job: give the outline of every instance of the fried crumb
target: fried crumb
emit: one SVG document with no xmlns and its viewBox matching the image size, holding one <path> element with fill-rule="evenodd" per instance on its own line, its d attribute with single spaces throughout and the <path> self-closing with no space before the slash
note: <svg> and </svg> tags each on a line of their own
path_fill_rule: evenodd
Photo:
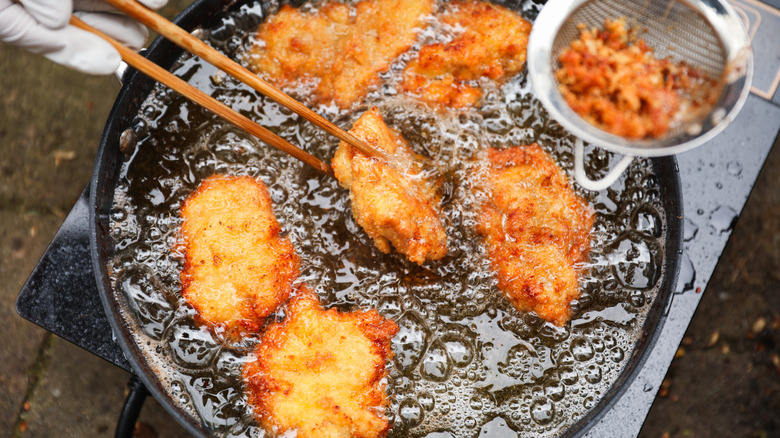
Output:
<svg viewBox="0 0 780 438">
<path fill-rule="evenodd" d="M 635 139 L 664 137 L 672 127 L 697 120 L 711 108 L 719 94 L 718 81 L 709 78 L 705 73 L 682 62 L 674 63 L 669 59 L 657 59 L 645 41 L 637 38 L 632 29 L 628 29 L 625 19 L 605 20 L 604 29 L 589 29 L 580 24 L 580 37 L 559 55 L 560 68 L 555 74 L 559 84 L 559 90 L 570 107 L 591 124 L 615 135 Z"/>
</svg>

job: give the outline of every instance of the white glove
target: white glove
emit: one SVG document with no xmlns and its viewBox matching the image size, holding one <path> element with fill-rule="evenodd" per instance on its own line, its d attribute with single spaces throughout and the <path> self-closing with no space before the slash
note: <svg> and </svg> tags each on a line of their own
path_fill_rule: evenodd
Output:
<svg viewBox="0 0 780 438">
<path fill-rule="evenodd" d="M 11 0 L 0 0 L 0 41 L 21 47 L 33 53 L 40 54 L 57 63 L 85 73 L 94 74 L 109 74 L 115 72 L 119 66 L 121 58 L 118 52 L 108 43 L 98 36 L 68 24 L 72 12 L 88 24 L 105 33 L 134 50 L 138 50 L 143 47 L 148 36 L 148 31 L 144 26 L 130 18 L 121 14 L 111 6 L 100 0 L 19 0 L 18 4 Z M 156 9 L 166 4 L 168 0 L 138 0 L 149 8 Z"/>
</svg>

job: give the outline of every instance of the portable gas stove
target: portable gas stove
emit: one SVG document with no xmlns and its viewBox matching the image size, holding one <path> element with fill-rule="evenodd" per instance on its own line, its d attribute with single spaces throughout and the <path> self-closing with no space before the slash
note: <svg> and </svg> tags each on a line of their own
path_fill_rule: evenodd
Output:
<svg viewBox="0 0 780 438">
<path fill-rule="evenodd" d="M 679 344 L 688 326 L 740 213 L 772 146 L 777 143 L 780 129 L 780 62 L 780 45 L 780 11 L 755 0 L 740 0 L 731 2 L 745 19 L 752 40 L 756 64 L 753 88 L 743 110 L 723 133 L 705 145 L 677 156 L 682 189 L 685 218 L 684 252 L 677 286 L 670 305 L 666 310 L 660 335 L 635 379 L 597 422 L 584 433 L 585 437 L 625 437 L 638 435 Z M 18 296 L 17 307 L 19 315 L 129 372 L 130 364 L 113 338 L 111 328 L 99 297 L 89 250 L 89 220 L 88 193 L 85 189 Z M 776 7 L 780 7 L 780 0 L 767 0 Z"/>
</svg>

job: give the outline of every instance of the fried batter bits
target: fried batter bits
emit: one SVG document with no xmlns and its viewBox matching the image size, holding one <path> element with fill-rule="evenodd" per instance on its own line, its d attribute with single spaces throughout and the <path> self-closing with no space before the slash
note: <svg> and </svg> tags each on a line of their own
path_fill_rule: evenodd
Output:
<svg viewBox="0 0 780 438">
<path fill-rule="evenodd" d="M 697 120 L 711 108 L 720 91 L 717 81 L 710 78 L 704 73 L 682 62 L 674 63 L 669 59 L 656 59 L 652 48 L 627 28 L 625 19 L 605 20 L 604 30 L 588 29 L 580 24 L 580 38 L 574 41 L 559 56 L 561 67 L 555 72 L 561 94 L 572 109 L 590 123 L 612 134 L 634 139 L 664 137 L 674 126 Z"/>
</svg>

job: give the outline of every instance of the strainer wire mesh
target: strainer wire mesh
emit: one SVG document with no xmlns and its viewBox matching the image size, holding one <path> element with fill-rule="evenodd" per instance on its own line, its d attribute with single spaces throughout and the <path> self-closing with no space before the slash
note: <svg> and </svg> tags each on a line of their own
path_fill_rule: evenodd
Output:
<svg viewBox="0 0 780 438">
<path fill-rule="evenodd" d="M 579 6 L 562 24 L 553 41 L 550 60 L 554 71 L 561 67 L 557 57 L 581 34 L 578 27 L 581 23 L 590 28 L 603 28 L 606 19 L 614 20 L 622 17 L 626 18 L 627 25 L 636 30 L 638 36 L 654 49 L 655 58 L 661 59 L 669 57 L 675 63 L 681 61 L 708 74 L 712 78 L 721 78 L 727 63 L 727 55 L 723 44 L 715 30 L 697 10 L 680 0 L 590 0 Z M 687 125 L 681 124 L 669 130 L 665 138 L 684 137 Z"/>
</svg>

